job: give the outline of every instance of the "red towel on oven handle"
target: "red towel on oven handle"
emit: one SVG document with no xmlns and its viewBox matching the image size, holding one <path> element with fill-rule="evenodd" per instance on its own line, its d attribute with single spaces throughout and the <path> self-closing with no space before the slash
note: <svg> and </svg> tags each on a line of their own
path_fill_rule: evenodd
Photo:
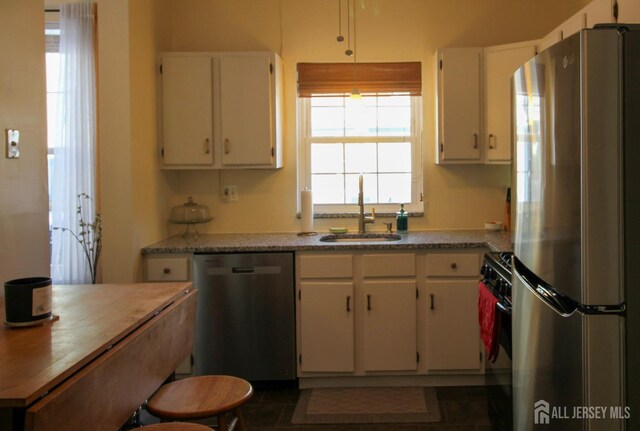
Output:
<svg viewBox="0 0 640 431">
<path fill-rule="evenodd" d="M 497 358 L 499 350 L 500 318 L 500 314 L 496 311 L 498 300 L 495 296 L 489 289 L 484 282 L 480 281 L 479 286 L 478 311 L 481 336 L 487 356 L 487 360 L 494 362 Z"/>
</svg>

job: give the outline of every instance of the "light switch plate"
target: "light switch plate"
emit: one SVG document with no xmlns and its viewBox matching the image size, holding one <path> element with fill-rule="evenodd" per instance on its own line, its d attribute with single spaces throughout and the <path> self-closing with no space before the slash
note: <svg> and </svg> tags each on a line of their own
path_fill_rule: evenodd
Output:
<svg viewBox="0 0 640 431">
<path fill-rule="evenodd" d="M 19 130 L 15 129 L 6 129 L 6 157 L 9 159 L 19 158 L 20 152 L 19 141 L 20 135 Z"/>
</svg>

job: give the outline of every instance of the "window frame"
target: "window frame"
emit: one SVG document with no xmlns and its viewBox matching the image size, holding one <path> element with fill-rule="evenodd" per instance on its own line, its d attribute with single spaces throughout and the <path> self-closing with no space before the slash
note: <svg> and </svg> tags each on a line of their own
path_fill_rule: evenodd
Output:
<svg viewBox="0 0 640 431">
<path fill-rule="evenodd" d="M 376 136 L 360 137 L 346 136 L 330 137 L 324 136 L 315 138 L 311 136 L 311 107 L 312 97 L 297 97 L 298 141 L 298 170 L 298 190 L 311 189 L 311 144 L 315 142 L 330 143 L 369 142 L 411 142 L 411 202 L 405 202 L 405 210 L 410 213 L 423 213 L 423 184 L 422 123 L 422 96 L 410 96 L 411 106 L 411 134 L 407 136 Z M 357 204 L 314 204 L 314 214 L 326 217 L 352 215 L 358 214 L 359 208 Z M 365 204 L 367 213 L 374 207 L 377 214 L 392 214 L 398 211 L 399 203 L 388 204 L 373 203 Z M 298 192 L 297 206 L 298 214 L 300 211 L 300 195 Z M 375 94 L 365 94 L 361 97 L 368 97 L 375 96 Z"/>
</svg>

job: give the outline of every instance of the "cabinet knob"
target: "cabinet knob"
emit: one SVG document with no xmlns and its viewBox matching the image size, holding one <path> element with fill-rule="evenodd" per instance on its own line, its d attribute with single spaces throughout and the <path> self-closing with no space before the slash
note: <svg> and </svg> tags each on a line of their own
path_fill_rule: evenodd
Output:
<svg viewBox="0 0 640 431">
<path fill-rule="evenodd" d="M 495 135 L 493 134 L 489 134 L 488 137 L 489 148 L 491 149 L 495 149 L 496 146 L 494 145 L 495 141 Z"/>
<path fill-rule="evenodd" d="M 434 310 L 435 307 L 434 294 L 430 294 L 430 310 Z"/>
<path fill-rule="evenodd" d="M 171 269 L 167 267 L 163 268 L 163 273 L 165 274 L 169 274 L 171 271 Z"/>
<path fill-rule="evenodd" d="M 210 152 L 210 148 L 209 143 L 210 141 L 207 137 L 204 142 L 204 150 L 205 154 L 209 154 Z"/>
<path fill-rule="evenodd" d="M 225 138 L 224 143 L 224 152 L 225 154 L 229 154 L 230 153 L 230 149 L 229 146 L 230 142 L 228 138 Z"/>
<path fill-rule="evenodd" d="M 452 262 L 450 266 L 453 270 L 457 269 L 457 263 L 453 262 L 453 264 Z"/>
<path fill-rule="evenodd" d="M 474 144 L 473 148 L 476 149 L 478 148 L 478 133 L 475 133 L 473 134 L 474 138 Z"/>
</svg>

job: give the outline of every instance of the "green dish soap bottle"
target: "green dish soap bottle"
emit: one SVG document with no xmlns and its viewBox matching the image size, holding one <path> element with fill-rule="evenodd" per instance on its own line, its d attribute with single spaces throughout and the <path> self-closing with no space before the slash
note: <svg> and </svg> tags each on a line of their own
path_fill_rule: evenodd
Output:
<svg viewBox="0 0 640 431">
<path fill-rule="evenodd" d="M 396 219 L 397 231 L 400 233 L 406 233 L 408 229 L 408 214 L 404 209 L 404 204 L 401 204 L 401 206 L 400 210 L 396 214 Z"/>
</svg>

